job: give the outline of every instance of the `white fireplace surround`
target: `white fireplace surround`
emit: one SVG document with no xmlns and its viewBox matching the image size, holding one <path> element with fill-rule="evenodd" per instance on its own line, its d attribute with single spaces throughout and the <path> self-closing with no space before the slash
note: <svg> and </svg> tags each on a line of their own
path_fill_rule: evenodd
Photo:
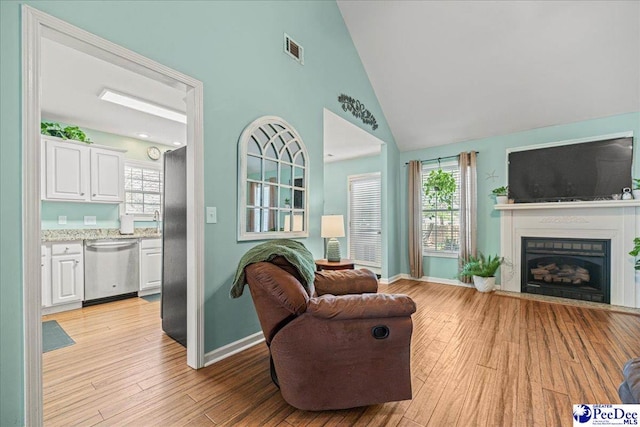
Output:
<svg viewBox="0 0 640 427">
<path fill-rule="evenodd" d="M 627 253 L 633 249 L 633 238 L 640 235 L 640 200 L 610 201 L 530 203 L 496 205 L 495 209 L 501 212 L 501 254 L 507 262 L 501 268 L 501 288 L 506 291 L 521 292 L 521 237 L 580 238 L 611 239 L 611 305 L 640 308 L 640 280 L 635 279 L 640 276 L 634 269 L 635 259 Z"/>
</svg>

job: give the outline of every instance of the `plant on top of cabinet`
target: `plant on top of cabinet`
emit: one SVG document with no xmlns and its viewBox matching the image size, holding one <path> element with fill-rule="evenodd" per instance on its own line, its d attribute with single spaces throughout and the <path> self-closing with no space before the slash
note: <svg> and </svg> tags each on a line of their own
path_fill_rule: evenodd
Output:
<svg viewBox="0 0 640 427">
<path fill-rule="evenodd" d="M 90 145 L 92 142 L 88 136 L 77 126 L 67 126 L 63 128 L 59 123 L 51 122 L 41 122 L 41 134 L 46 135 L 57 137 L 64 139 L 69 139 L 84 142 Z"/>
</svg>

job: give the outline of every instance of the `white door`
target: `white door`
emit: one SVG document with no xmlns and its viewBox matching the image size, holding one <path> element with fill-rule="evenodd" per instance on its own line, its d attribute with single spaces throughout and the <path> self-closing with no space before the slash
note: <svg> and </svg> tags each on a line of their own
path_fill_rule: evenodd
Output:
<svg viewBox="0 0 640 427">
<path fill-rule="evenodd" d="M 155 288 L 159 288 L 161 284 L 162 274 L 162 253 L 161 249 L 141 249 L 140 272 L 141 276 L 140 289 L 145 290 Z"/>
<path fill-rule="evenodd" d="M 381 268 L 382 253 L 381 218 L 381 181 L 380 172 L 368 174 L 349 176 L 348 245 L 349 257 L 357 264 L 374 267 Z"/>
<path fill-rule="evenodd" d="M 96 148 L 92 148 L 90 153 L 91 165 L 91 201 L 119 202 L 123 201 L 124 183 L 124 158 L 122 153 Z"/>
<path fill-rule="evenodd" d="M 46 199 L 74 200 L 89 200 L 88 194 L 89 172 L 88 168 L 89 162 L 89 148 L 77 144 L 61 142 L 46 139 Z"/>
<path fill-rule="evenodd" d="M 41 270 L 42 292 L 42 307 L 49 307 L 51 304 L 51 253 L 50 246 L 42 244 L 41 247 Z"/>
</svg>

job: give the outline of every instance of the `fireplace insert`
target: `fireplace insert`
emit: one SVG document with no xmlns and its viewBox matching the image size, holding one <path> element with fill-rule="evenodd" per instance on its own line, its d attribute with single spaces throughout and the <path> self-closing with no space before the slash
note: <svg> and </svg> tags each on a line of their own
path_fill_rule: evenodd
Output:
<svg viewBox="0 0 640 427">
<path fill-rule="evenodd" d="M 610 303 L 610 240 L 597 239 L 552 238 L 522 237 L 522 292 L 538 294 L 605 303 Z"/>
</svg>

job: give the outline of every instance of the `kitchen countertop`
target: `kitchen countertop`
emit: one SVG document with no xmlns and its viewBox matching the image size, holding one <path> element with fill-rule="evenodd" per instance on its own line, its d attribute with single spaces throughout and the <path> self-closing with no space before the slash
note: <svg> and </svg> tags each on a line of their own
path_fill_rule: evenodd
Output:
<svg viewBox="0 0 640 427">
<path fill-rule="evenodd" d="M 124 235 L 120 233 L 119 229 L 63 229 L 41 230 L 41 242 L 47 242 L 71 241 L 84 240 L 107 239 L 124 239 L 147 238 L 162 238 L 161 233 L 156 232 L 156 228 L 136 228 L 133 234 L 128 234 Z"/>
</svg>

